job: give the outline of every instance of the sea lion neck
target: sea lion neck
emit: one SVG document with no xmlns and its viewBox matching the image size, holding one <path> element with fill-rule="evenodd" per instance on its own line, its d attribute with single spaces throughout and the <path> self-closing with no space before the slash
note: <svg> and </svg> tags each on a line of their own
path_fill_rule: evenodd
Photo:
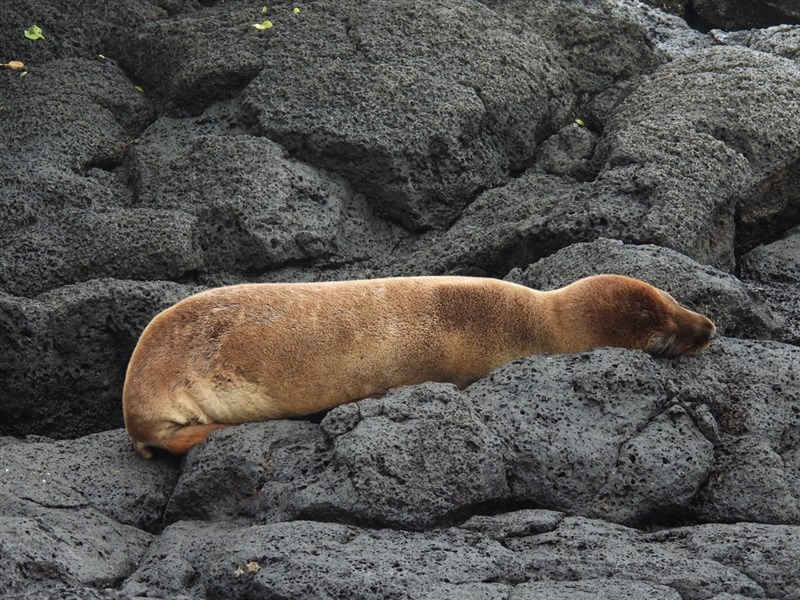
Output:
<svg viewBox="0 0 800 600">
<path fill-rule="evenodd" d="M 535 331 L 539 337 L 538 344 L 543 351 L 550 354 L 567 353 L 581 351 L 594 346 L 594 340 L 590 339 L 593 328 L 594 315 L 587 313 L 586 308 L 578 301 L 570 287 L 566 287 L 545 291 L 534 291 L 536 296 L 536 312 L 538 319 Z"/>
<path fill-rule="evenodd" d="M 560 344 L 554 335 L 559 317 L 551 297 L 552 292 L 543 292 L 520 285 L 514 285 L 514 300 L 517 306 L 514 312 L 515 316 L 514 323 L 509 324 L 510 335 L 516 335 L 519 339 L 519 357 L 535 353 L 559 353 Z"/>
</svg>

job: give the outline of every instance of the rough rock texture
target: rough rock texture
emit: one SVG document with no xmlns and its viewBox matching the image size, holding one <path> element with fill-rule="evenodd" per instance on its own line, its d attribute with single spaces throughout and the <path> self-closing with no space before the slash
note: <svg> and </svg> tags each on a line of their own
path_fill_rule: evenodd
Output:
<svg viewBox="0 0 800 600">
<path fill-rule="evenodd" d="M 261 6 L 239 0 L 21 1 L 0 3 L 0 63 L 23 61 L 26 73 L 0 66 L 0 437 L 0 595 L 9 598 L 299 598 L 792 600 L 800 597 L 800 176 L 800 14 L 792 0 L 652 1 L 619 0 L 319 1 Z M 400 389 L 310 418 L 249 424 L 219 432 L 181 459 L 163 455 L 146 462 L 130 451 L 119 403 L 126 364 L 140 332 L 157 312 L 204 287 L 247 281 L 328 280 L 408 274 L 478 273 L 548 290 L 600 271 L 642 277 L 715 320 L 720 334 L 705 354 L 670 361 L 616 348 L 562 356 L 534 356 L 508 364 L 464 390 L 436 382 Z M 28 40 L 23 32 L 35 22 L 45 39 Z"/>
<path fill-rule="evenodd" d="M 542 155 L 539 164 L 506 186 L 489 190 L 476 199 L 446 233 L 423 247 L 410 263 L 437 272 L 456 270 L 489 273 L 504 272 L 514 266 L 539 259 L 568 244 L 603 236 L 672 248 L 703 263 L 732 271 L 736 252 L 748 250 L 762 240 L 779 236 L 800 218 L 796 181 L 800 149 L 798 122 L 786 117 L 800 109 L 800 100 L 793 90 L 800 86 L 800 70 L 787 60 L 737 48 L 718 48 L 683 55 L 652 73 L 618 106 L 598 137 L 591 161 L 593 178 L 586 182 L 581 159 L 589 155 L 586 143 L 578 143 L 573 133 L 559 132 L 578 163 L 557 162 L 554 169 L 552 154 Z"/>
<path fill-rule="evenodd" d="M 759 286 L 766 303 L 782 321 L 783 326 L 776 339 L 797 345 L 800 344 L 800 298 L 796 292 L 800 276 L 800 228 L 795 228 L 787 233 L 786 237 L 775 242 L 757 247 L 742 257 L 740 269 L 742 278 Z"/>
<path fill-rule="evenodd" d="M 764 29 L 756 29 L 728 32 L 717 30 L 710 32 L 716 42 L 727 45 L 739 45 L 791 59 L 796 61 L 800 60 L 800 26 L 794 25 L 781 25 Z"/>
<path fill-rule="evenodd" d="M 784 23 L 800 23 L 800 7 L 792 0 L 693 0 L 693 7 L 699 16 L 712 25 L 724 29 L 746 29 L 758 27 L 767 27 Z"/>
<path fill-rule="evenodd" d="M 31 299 L 0 292 L 0 406 L 3 416 L 1 433 L 15 435 L 34 433 L 66 438 L 121 425 L 120 396 L 127 361 L 141 332 L 153 315 L 200 288 L 168 282 L 138 282 L 110 279 L 97 279 L 85 283 L 57 288 Z"/>
</svg>

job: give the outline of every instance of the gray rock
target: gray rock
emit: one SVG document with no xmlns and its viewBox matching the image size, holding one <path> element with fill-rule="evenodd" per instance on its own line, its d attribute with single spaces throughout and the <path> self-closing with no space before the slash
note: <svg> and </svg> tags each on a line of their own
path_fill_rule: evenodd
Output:
<svg viewBox="0 0 800 600">
<path fill-rule="evenodd" d="M 16 3 L 3 3 L 0 7 L 0 22 L 8 33 L 0 38 L 0 56 L 22 60 L 31 69 L 55 59 L 75 57 L 96 59 L 100 53 L 112 55 L 109 49 L 117 38 L 129 31 L 135 31 L 149 20 L 163 18 L 168 11 L 189 3 L 182 0 L 166 0 L 157 4 L 146 0 L 121 0 L 110 5 L 103 0 L 87 0 L 78 4 L 66 3 L 59 0 L 37 0 L 35 6 Z M 42 29 L 45 39 L 32 42 L 21 33 L 36 22 Z"/>
<path fill-rule="evenodd" d="M 271 13 L 266 15 L 260 14 L 259 7 L 245 6 L 237 2 L 203 8 L 196 3 L 179 0 L 169 0 L 175 4 L 184 4 L 174 14 L 158 19 L 149 19 L 138 26 L 124 29 L 109 43 L 114 58 L 141 83 L 148 95 L 153 97 L 170 112 L 198 114 L 215 102 L 235 96 L 264 68 L 275 67 L 272 33 L 284 30 L 291 25 L 292 16 L 289 5 L 278 3 L 270 5 Z M 267 16 L 276 23 L 275 30 L 270 32 L 256 31 L 251 24 L 263 21 Z"/>
<path fill-rule="evenodd" d="M 734 212 L 738 210 L 737 246 L 740 251 L 769 236 L 775 236 L 799 219 L 793 181 L 800 152 L 800 133 L 785 123 L 785 116 L 800 109 L 800 102 L 788 89 L 800 84 L 800 69 L 790 61 L 738 48 L 719 48 L 681 56 L 656 71 L 632 92 L 613 114 L 598 141 L 594 156 L 596 178 L 584 183 L 530 171 L 505 186 L 482 193 L 441 237 L 426 241 L 408 262 L 408 272 L 421 268 L 425 271 L 499 275 L 516 266 L 526 266 L 569 244 L 604 237 L 671 248 L 700 262 L 731 272 L 734 266 Z M 730 102 L 755 109 L 726 112 Z M 704 157 L 685 166 L 687 156 Z M 570 156 L 570 161 L 581 160 L 580 151 Z M 707 101 L 698 100 L 698 94 L 710 94 Z M 776 104 L 766 98 L 773 95 L 781 99 Z M 547 164 L 540 156 L 540 169 Z"/>
<path fill-rule="evenodd" d="M 668 57 L 658 49 L 653 39 L 654 24 L 644 16 L 642 10 L 629 10 L 625 3 L 606 0 L 569 2 L 538 0 L 532 2 L 516 0 L 501 0 L 490 4 L 496 5 L 498 12 L 508 15 L 525 28 L 525 33 L 543 36 L 560 51 L 567 63 L 570 80 L 578 98 L 574 116 L 582 118 L 592 127 L 599 128 L 604 125 L 612 109 L 630 90 L 637 77 L 652 70 Z"/>
<path fill-rule="evenodd" d="M 504 366 L 465 390 L 488 425 L 502 437 L 509 448 L 506 460 L 511 497 L 518 501 L 562 511 L 596 516 L 633 525 L 654 515 L 659 519 L 689 505 L 712 469 L 712 446 L 685 415 L 665 414 L 667 397 L 660 375 L 660 364 L 639 352 L 610 350 L 573 356 L 533 357 Z"/>
<path fill-rule="evenodd" d="M 800 555 L 800 530 L 796 527 L 747 523 L 738 523 L 729 525 L 711 524 L 682 528 L 649 535 L 648 539 L 667 543 L 677 550 L 681 550 L 701 560 L 709 560 L 737 570 L 756 582 L 764 591 L 767 597 L 792 599 L 800 594 L 800 575 L 795 566 Z M 748 595 L 742 588 L 741 594 Z"/>
<path fill-rule="evenodd" d="M 625 578 L 657 585 L 663 594 L 663 586 L 674 589 L 683 599 L 704 599 L 720 593 L 738 593 L 752 597 L 763 597 L 764 589 L 746 573 L 726 561 L 718 561 L 701 552 L 682 552 L 670 544 L 647 536 L 636 530 L 616 525 L 574 517 L 566 517 L 556 530 L 524 538 L 514 538 L 506 542 L 506 547 L 525 559 L 527 569 L 540 580 L 583 580 Z M 781 559 L 793 556 L 792 550 L 785 549 L 781 553 Z M 719 525 L 723 530 L 736 527 Z M 775 539 L 767 534 L 765 541 Z"/>
<path fill-rule="evenodd" d="M 800 296 L 798 292 L 798 283 L 800 283 L 800 271 L 798 267 L 800 259 L 800 229 L 796 228 L 789 231 L 785 238 L 755 248 L 741 258 L 740 265 L 741 276 L 759 290 L 767 305 L 783 322 L 776 338 L 780 341 L 800 346 Z"/>
<path fill-rule="evenodd" d="M 116 590 L 110 589 L 99 590 L 87 587 L 68 587 L 44 590 L 39 588 L 29 592 L 25 592 L 9 594 L 4 594 L 4 600 L 131 600 L 132 597 Z"/>
<path fill-rule="evenodd" d="M 737 243 L 744 248 L 769 231 L 773 236 L 798 218 L 798 205 L 791 184 L 800 151 L 795 124 L 786 123 L 786 116 L 799 108 L 800 100 L 788 90 L 800 84 L 800 69 L 791 61 L 736 48 L 717 48 L 678 58 L 663 67 L 632 93 L 614 114 L 599 143 L 597 153 L 603 168 L 596 182 L 598 196 L 614 203 L 621 194 L 637 202 L 632 214 L 640 213 L 650 237 L 648 241 L 677 250 L 703 262 L 728 270 L 732 265 L 733 208 L 738 204 Z M 679 167 L 675 159 L 703 155 L 703 160 Z"/>
<path fill-rule="evenodd" d="M 65 285 L 103 277 L 140 280 L 179 279 L 202 266 L 202 256 L 196 237 L 197 219 L 181 211 L 142 209 L 123 209 L 100 212 L 89 210 L 66 209 L 51 220 L 43 221 L 8 236 L 0 249 L 0 261 L 8 266 L 0 273 L 0 287 L 15 295 L 32 296 Z"/>
<path fill-rule="evenodd" d="M 467 507 L 507 496 L 503 455 L 496 437 L 480 420 L 469 402 L 449 385 L 427 384 L 390 392 L 382 399 L 366 400 L 332 410 L 319 426 L 303 422 L 273 422 L 242 427 L 214 434 L 209 443 L 191 451 L 167 511 L 168 521 L 191 518 L 215 519 L 247 516 L 262 521 L 287 520 L 315 516 L 425 530 Z"/>
<path fill-rule="evenodd" d="M 187 592 L 194 597 L 215 596 L 230 598 L 258 597 L 377 598 L 418 598 L 421 591 L 445 582 L 457 586 L 488 582 L 513 584 L 525 580 L 522 562 L 500 544 L 471 532 L 447 530 L 422 534 L 388 530 L 363 530 L 338 524 L 307 521 L 239 527 L 229 525 L 180 522 L 166 529 L 138 570 L 123 586 L 123 591 L 135 595 L 165 594 L 170 597 Z"/>
<path fill-rule="evenodd" d="M 791 564 L 796 559 L 798 527 L 741 524 L 688 527 L 647 534 L 634 529 L 583 518 L 566 517 L 552 530 L 506 539 L 502 545 L 477 533 L 451 529 L 423 533 L 362 529 L 338 524 L 303 521 L 247 526 L 218 523 L 180 522 L 167 528 L 133 576 L 126 581 L 121 590 L 131 595 L 181 597 L 277 597 L 362 598 L 642 598 L 689 599 L 756 597 L 791 598 L 798 580 Z M 758 555 L 758 548 L 769 549 L 770 555 Z"/>
<path fill-rule="evenodd" d="M 624 442 L 619 448 L 616 468 L 612 471 L 598 494 L 600 509 L 606 513 L 608 519 L 617 522 L 634 522 L 641 519 L 662 519 L 666 516 L 680 511 L 692 501 L 707 479 L 714 463 L 714 445 L 703 434 L 683 407 L 676 406 L 659 415 L 632 437 Z"/>
<path fill-rule="evenodd" d="M 282 68 L 265 68 L 243 92 L 243 118 L 261 132 L 308 161 L 348 177 L 356 191 L 363 193 L 377 212 L 413 229 L 440 227 L 453 219 L 477 191 L 504 183 L 532 158 L 537 144 L 567 119 L 574 99 L 562 61 L 534 31 L 520 36 L 516 24 L 477 2 L 446 2 L 435 5 L 417 1 L 319 4 L 293 21 L 271 47 L 271 60 Z M 302 75 L 306 68 L 315 71 L 315 78 Z"/>
<path fill-rule="evenodd" d="M 0 494 L 0 504 L 3 508 L 3 517 L 0 521 L 0 534 L 3 552 L 0 558 L 0 584 L 5 593 L 17 593 L 62 587 L 88 587 L 101 589 L 114 586 L 134 570 L 138 561 L 151 541 L 152 536 L 134 527 L 119 524 L 92 508 L 78 505 L 68 507 L 41 505 L 5 491 Z"/>
<path fill-rule="evenodd" d="M 631 18 L 639 20 L 644 26 L 648 36 L 657 48 L 671 57 L 713 46 L 715 42 L 706 35 L 694 28 L 696 24 L 691 25 L 687 22 L 691 17 L 687 18 L 686 11 L 689 0 L 646 0 L 642 2 L 635 0 L 622 0 L 619 5 L 625 8 Z"/>
<path fill-rule="evenodd" d="M 191 450 L 185 460 L 165 514 L 166 522 L 174 522 L 183 519 L 197 519 L 221 521 L 246 517 L 276 520 L 296 518 L 309 505 L 315 514 L 319 519 L 327 507 L 325 503 L 329 496 L 336 496 L 337 489 L 322 488 L 316 480 L 325 475 L 331 460 L 329 444 L 318 425 L 309 422 L 280 420 L 239 426 L 212 435 L 207 442 Z M 330 508 L 329 518 L 336 519 L 337 510 Z"/>
<path fill-rule="evenodd" d="M 775 8 L 781 11 L 794 20 L 800 19 L 800 7 L 798 7 L 796 3 L 789 0 L 763 0 L 766 4 Z"/>
<path fill-rule="evenodd" d="M 800 283 L 800 227 L 789 231 L 785 237 L 772 243 L 757 247 L 742 257 L 740 264 L 741 274 L 743 278 L 765 284 Z"/>
<path fill-rule="evenodd" d="M 10 233 L 43 219 L 55 218 L 66 208 L 106 210 L 116 207 L 130 197 L 130 191 L 112 170 L 121 163 L 126 147 L 153 115 L 150 103 L 135 88 L 115 64 L 95 59 L 67 59 L 48 62 L 32 70 L 27 77 L 5 77 L 2 115 L 0 122 L 0 156 L 7 174 L 0 187 L 0 235 L 4 240 Z"/>
<path fill-rule="evenodd" d="M 44 439 L 14 440 L 8 437 L 0 447 L 0 580 L 3 597 L 62 599 L 129 598 L 112 589 L 133 572 L 154 537 L 143 529 L 155 531 L 161 527 L 161 516 L 176 473 L 175 465 L 165 461 L 146 462 L 133 455 L 125 431 L 117 430 L 74 440 L 56 442 Z"/>
<path fill-rule="evenodd" d="M 787 23 L 796 23 L 800 18 L 800 8 L 791 0 L 694 0 L 693 6 L 698 15 L 714 26 L 723 29 L 749 29 L 765 27 Z"/>
<path fill-rule="evenodd" d="M 586 180 L 591 178 L 592 170 L 591 159 L 593 155 L 597 139 L 596 135 L 584 126 L 573 123 L 558 132 L 543 142 L 537 152 L 536 170 L 552 175 L 568 176 L 578 180 Z"/>
<path fill-rule="evenodd" d="M 181 151 L 159 163 L 152 171 L 155 178 L 141 180 L 142 192 L 138 200 L 144 205 L 188 211 L 197 216 L 198 239 L 208 270 L 244 271 L 248 269 L 260 271 L 288 262 L 332 254 L 347 188 L 339 182 L 303 165 L 286 161 L 280 148 L 270 141 L 246 136 L 198 136 L 191 139 Z M 230 176 L 237 182 L 233 187 L 227 183 Z"/>
<path fill-rule="evenodd" d="M 59 438 L 70 438 L 122 425 L 121 394 L 127 362 L 142 330 L 158 312 L 199 288 L 164 282 L 131 282 L 112 280 L 93 280 L 86 283 L 63 287 L 30 299 L 0 293 L 0 411 L 5 416 L 0 422 L 0 435 L 44 434 Z"/>
<path fill-rule="evenodd" d="M 661 10 L 681 17 L 685 17 L 685 13 L 688 0 L 643 0 L 644 4 L 657 8 Z"/>
<path fill-rule="evenodd" d="M 542 533 L 554 530 L 564 517 L 564 514 L 556 511 L 529 509 L 494 515 L 476 515 L 470 518 L 461 525 L 462 528 L 479 532 L 488 537 L 502 542 L 508 538 Z"/>
<path fill-rule="evenodd" d="M 677 591 L 666 586 L 653 584 L 621 578 L 612 579 L 589 579 L 578 582 L 529 582 L 515 587 L 510 598 L 514 600 L 645 600 L 649 599 L 666 600 L 680 600 L 681 596 Z"/>
<path fill-rule="evenodd" d="M 151 531 L 158 531 L 171 488 L 177 476 L 177 465 L 170 461 L 143 461 L 131 452 L 130 442 L 123 429 L 95 434 L 75 440 L 59 441 L 43 440 L 14 441 L 0 446 L 0 491 L 7 499 L 17 496 L 26 502 L 37 506 L 64 509 L 80 509 L 89 507 L 120 523 Z"/>
<path fill-rule="evenodd" d="M 333 452 L 338 462 L 351 476 L 352 484 L 369 517 L 379 520 L 387 519 L 404 527 L 428 527 L 432 523 L 466 507 L 505 496 L 508 491 L 502 451 L 498 438 L 481 421 L 470 403 L 450 385 L 431 384 L 427 387 L 390 393 L 381 400 L 380 413 L 360 420 L 348 431 L 337 431 L 333 443 Z"/>
<path fill-rule="evenodd" d="M 363 198 L 354 196 L 346 182 L 331 174 L 289 158 L 281 147 L 266 139 L 253 137 L 224 125 L 230 116 L 229 106 L 186 121 L 163 117 L 149 128 L 127 158 L 126 166 L 137 181 L 139 205 L 158 209 L 179 210 L 193 215 L 197 221 L 195 234 L 202 253 L 202 272 L 248 273 L 261 272 L 295 263 L 324 265 L 375 259 L 401 243 L 394 229 L 372 215 Z"/>
<path fill-rule="evenodd" d="M 769 53 L 796 61 L 800 60 L 800 26 L 794 25 L 781 25 L 767 28 L 728 32 L 719 30 L 714 30 L 709 33 L 717 43 L 728 45 L 742 45 L 763 52 Z"/>
<path fill-rule="evenodd" d="M 712 345 L 708 354 L 685 364 L 687 370 L 684 377 L 672 380 L 677 398 L 682 402 L 702 403 L 707 405 L 719 425 L 721 440 L 716 449 L 715 467 L 696 501 L 697 515 L 705 521 L 730 521 L 749 520 L 772 523 L 797 523 L 800 510 L 797 473 L 799 456 L 794 450 L 797 428 L 800 423 L 797 366 L 800 362 L 800 352 L 797 347 L 770 342 L 726 341 Z M 748 376 L 744 381 L 741 374 L 746 372 Z"/>
<path fill-rule="evenodd" d="M 602 233 L 590 233 L 591 222 L 586 221 L 585 199 L 578 197 L 581 185 L 552 175 L 529 171 L 505 186 L 492 189 L 483 193 L 463 211 L 459 219 L 442 235 L 422 239 L 416 251 L 406 261 L 405 275 L 417 273 L 480 275 L 502 276 L 518 265 L 526 266 L 574 242 L 591 240 Z"/>
<path fill-rule="evenodd" d="M 494 583 L 477 583 L 469 582 L 460 584 L 446 583 L 433 583 L 414 590 L 415 598 L 426 600 L 448 600 L 454 598 L 469 600 L 485 600 L 508 599 L 512 589 L 510 585 Z"/>
</svg>

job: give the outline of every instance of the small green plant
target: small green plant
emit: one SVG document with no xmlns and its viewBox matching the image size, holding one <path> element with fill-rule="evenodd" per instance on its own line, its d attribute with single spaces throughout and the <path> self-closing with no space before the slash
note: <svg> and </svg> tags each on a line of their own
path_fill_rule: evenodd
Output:
<svg viewBox="0 0 800 600">
<path fill-rule="evenodd" d="M 33 41 L 41 39 L 45 39 L 45 37 L 42 33 L 42 29 L 35 24 L 34 24 L 24 31 L 24 36 L 28 39 Z"/>
<path fill-rule="evenodd" d="M 264 30 L 272 28 L 273 26 L 272 22 L 268 20 L 262 21 L 264 22 L 254 24 L 251 26 L 259 30 Z"/>
</svg>

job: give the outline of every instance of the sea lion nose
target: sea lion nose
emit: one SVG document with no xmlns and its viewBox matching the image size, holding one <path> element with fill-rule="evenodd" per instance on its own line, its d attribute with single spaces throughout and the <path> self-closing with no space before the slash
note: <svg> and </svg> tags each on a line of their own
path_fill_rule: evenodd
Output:
<svg viewBox="0 0 800 600">
<path fill-rule="evenodd" d="M 696 329 L 696 334 L 699 339 L 706 343 L 708 343 L 716 337 L 716 327 L 710 319 L 704 317 Z"/>
</svg>

